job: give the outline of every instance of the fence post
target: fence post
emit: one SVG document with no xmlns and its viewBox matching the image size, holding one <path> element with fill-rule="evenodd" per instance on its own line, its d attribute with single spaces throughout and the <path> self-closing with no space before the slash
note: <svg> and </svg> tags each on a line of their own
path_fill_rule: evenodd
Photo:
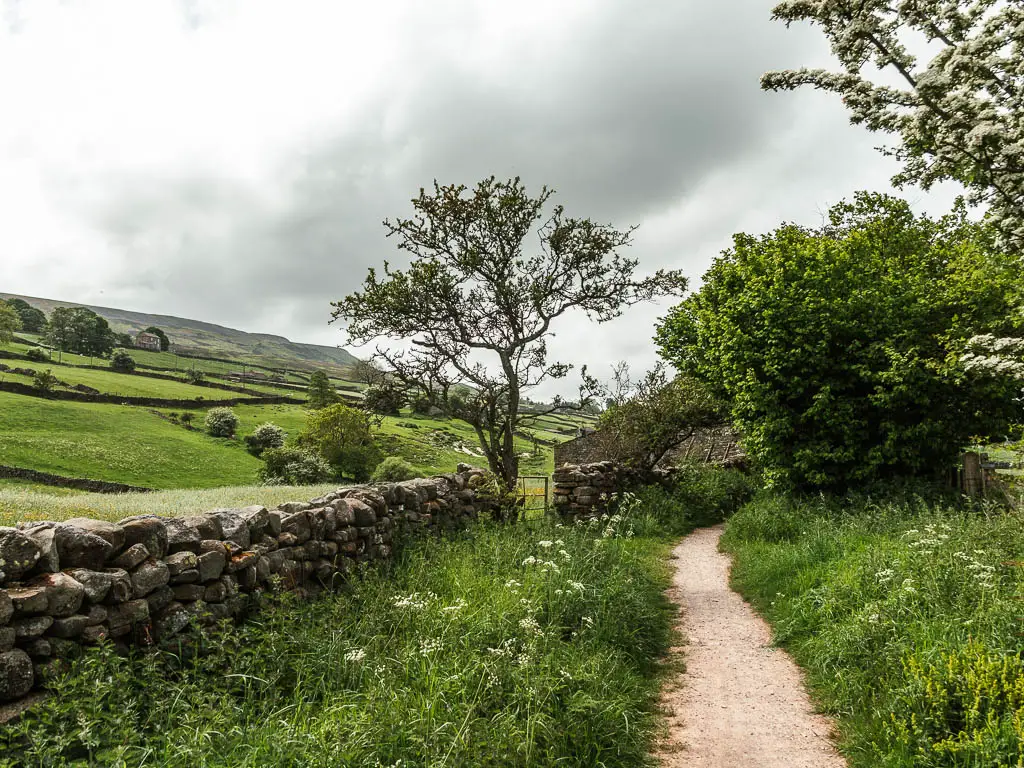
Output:
<svg viewBox="0 0 1024 768">
<path fill-rule="evenodd" d="M 964 494 L 970 496 L 975 496 L 984 491 L 984 484 L 981 455 L 978 452 L 970 451 L 962 454 L 963 474 L 962 489 Z"/>
</svg>

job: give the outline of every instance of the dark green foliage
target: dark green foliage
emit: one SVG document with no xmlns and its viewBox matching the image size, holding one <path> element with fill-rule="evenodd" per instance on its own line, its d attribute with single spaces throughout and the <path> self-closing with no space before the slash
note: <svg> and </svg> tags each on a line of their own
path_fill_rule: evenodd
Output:
<svg viewBox="0 0 1024 768">
<path fill-rule="evenodd" d="M 309 380 L 307 402 L 309 408 L 318 409 L 337 403 L 340 399 L 335 388 L 331 383 L 327 374 L 322 370 L 316 370 L 311 375 Z"/>
<path fill-rule="evenodd" d="M 205 427 L 208 434 L 217 437 L 233 437 L 238 426 L 239 420 L 237 416 L 232 409 L 225 407 L 217 407 L 209 410 L 206 415 L 205 420 Z"/>
<path fill-rule="evenodd" d="M 969 221 L 962 209 L 938 221 L 914 216 L 905 202 L 881 195 L 859 194 L 854 202 L 833 207 L 829 224 L 815 231 L 789 224 L 761 238 L 741 234 L 705 275 L 702 289 L 675 308 L 659 327 L 657 339 L 663 355 L 683 372 L 697 377 L 731 403 L 732 419 L 744 435 L 744 448 L 763 466 L 768 482 L 800 486 L 842 488 L 874 478 L 942 474 L 973 435 L 1004 435 L 1010 423 L 1021 419 L 1020 387 L 966 368 L 960 358 L 971 335 L 987 332 L 1011 336 L 1020 316 L 1014 309 L 1021 282 L 1020 264 L 993 249 L 990 231 Z"/>
<path fill-rule="evenodd" d="M 45 338 L 48 344 L 56 349 L 94 356 L 103 356 L 111 352 L 114 346 L 116 336 L 105 319 L 85 307 L 57 307 L 53 312 L 46 327 Z"/>
<path fill-rule="evenodd" d="M 185 379 L 191 384 L 201 384 L 205 379 L 205 373 L 201 370 L 191 368 L 185 372 Z"/>
<path fill-rule="evenodd" d="M 368 387 L 364 392 L 363 407 L 370 412 L 382 415 L 398 415 L 405 404 L 407 398 L 401 389 L 388 383 Z"/>
<path fill-rule="evenodd" d="M 125 348 L 134 348 L 134 338 L 129 333 L 115 333 L 115 345 Z"/>
<path fill-rule="evenodd" d="M 270 484 L 295 485 L 306 485 L 320 483 L 331 479 L 336 475 L 333 469 L 321 456 L 310 450 L 295 446 L 283 446 L 264 450 L 261 456 L 265 463 L 258 473 L 259 482 Z"/>
<path fill-rule="evenodd" d="M 17 298 L 7 299 L 5 302 L 17 312 L 21 320 L 22 330 L 31 333 L 41 333 L 45 327 L 47 321 L 45 313 L 41 310 L 31 305 L 23 299 Z"/>
<path fill-rule="evenodd" d="M 412 479 L 420 476 L 413 466 L 403 459 L 395 456 L 388 456 L 374 469 L 371 480 L 376 483 L 393 482 L 398 482 Z"/>
<path fill-rule="evenodd" d="M 110 368 L 120 372 L 134 372 L 136 365 L 135 360 L 128 351 L 122 348 L 118 348 L 112 352 L 110 360 Z"/>
<path fill-rule="evenodd" d="M 144 331 L 160 337 L 160 351 L 166 351 L 169 349 L 170 343 L 166 333 L 161 329 L 154 326 L 150 326 Z"/>
<path fill-rule="evenodd" d="M 44 392 L 50 392 L 57 386 L 59 382 L 58 378 L 54 374 L 50 368 L 45 370 L 37 370 L 33 376 L 33 386 L 38 389 Z"/>
<path fill-rule="evenodd" d="M 250 453 L 256 456 L 261 456 L 266 449 L 279 448 L 284 445 L 286 434 L 282 428 L 272 423 L 264 423 L 257 426 L 251 434 L 245 436 L 244 441 Z"/>
<path fill-rule="evenodd" d="M 967 509 L 900 489 L 887 493 L 844 498 L 761 495 L 728 521 L 723 547 L 735 555 L 731 581 L 773 625 L 775 639 L 790 651 L 807 672 L 818 702 L 837 717 L 842 745 L 852 768 L 956 768 L 1017 765 L 1024 757 L 1024 665 L 1020 659 L 1024 548 L 1020 515 L 985 508 Z"/>
<path fill-rule="evenodd" d="M 27 359 L 38 362 L 48 361 L 49 357 L 43 349 L 36 347 L 32 347 L 26 351 L 25 355 Z"/>
<path fill-rule="evenodd" d="M 672 484 L 666 488 L 655 486 L 643 488 L 637 492 L 645 525 L 639 527 L 638 532 L 675 536 L 683 535 L 698 527 L 717 524 L 736 512 L 754 496 L 759 482 L 750 475 L 739 470 L 709 465 L 688 464 L 681 466 L 673 477 Z"/>
</svg>

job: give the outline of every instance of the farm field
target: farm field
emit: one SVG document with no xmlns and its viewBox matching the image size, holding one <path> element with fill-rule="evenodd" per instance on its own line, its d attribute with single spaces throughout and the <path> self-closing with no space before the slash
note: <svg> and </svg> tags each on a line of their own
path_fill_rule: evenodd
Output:
<svg viewBox="0 0 1024 768">
<path fill-rule="evenodd" d="M 260 463 L 237 444 L 176 426 L 147 409 L 113 405 L 59 401 L 0 392 L 0 463 L 63 475 L 111 481 L 156 488 L 192 487 L 201 488 L 252 483 Z"/>
</svg>

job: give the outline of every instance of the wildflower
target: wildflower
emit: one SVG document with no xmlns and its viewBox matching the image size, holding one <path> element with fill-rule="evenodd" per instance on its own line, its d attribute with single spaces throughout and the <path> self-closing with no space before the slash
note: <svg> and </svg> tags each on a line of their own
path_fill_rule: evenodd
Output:
<svg viewBox="0 0 1024 768">
<path fill-rule="evenodd" d="M 505 588 L 518 588 L 522 586 L 520 582 L 519 582 L 514 579 L 510 579 L 505 582 Z"/>
<path fill-rule="evenodd" d="M 546 549 L 552 547 L 554 543 L 549 540 L 543 540 L 538 542 L 538 546 Z"/>
<path fill-rule="evenodd" d="M 567 583 L 572 589 L 582 593 L 585 591 L 585 585 L 578 581 L 569 580 Z"/>
<path fill-rule="evenodd" d="M 426 597 L 414 592 L 407 596 L 395 596 L 392 601 L 394 606 L 401 609 L 418 610 L 423 610 L 428 604 L 430 599 L 437 597 L 432 593 L 428 593 Z"/>
<path fill-rule="evenodd" d="M 456 602 L 451 605 L 447 606 L 442 609 L 445 612 L 452 613 L 457 612 L 468 606 L 465 600 L 460 597 Z"/>
<path fill-rule="evenodd" d="M 536 557 L 532 556 L 528 556 L 528 557 L 524 559 L 522 563 L 525 566 L 535 565 L 538 561 Z"/>
<path fill-rule="evenodd" d="M 880 584 L 884 584 L 891 580 L 896 573 L 891 569 L 885 569 L 876 573 L 876 579 Z"/>
<path fill-rule="evenodd" d="M 544 633 L 534 617 L 530 616 L 524 618 L 519 621 L 519 625 L 522 629 L 531 634 L 540 635 Z"/>
<path fill-rule="evenodd" d="M 442 649 L 442 644 L 440 640 L 433 638 L 428 638 L 420 642 L 419 654 L 426 656 Z"/>
<path fill-rule="evenodd" d="M 561 539 L 556 539 L 554 543 L 558 546 L 562 547 L 566 543 Z"/>
<path fill-rule="evenodd" d="M 366 652 L 362 649 L 355 649 L 348 652 L 344 655 L 344 659 L 346 662 L 355 663 L 363 661 L 366 657 Z"/>
<path fill-rule="evenodd" d="M 588 616 L 583 616 L 581 620 L 584 626 L 588 627 L 592 627 L 594 624 L 592 617 Z"/>
<path fill-rule="evenodd" d="M 564 549 L 560 549 L 562 550 L 559 550 L 559 555 L 563 557 L 566 561 L 570 561 L 572 559 L 570 554 Z"/>
</svg>

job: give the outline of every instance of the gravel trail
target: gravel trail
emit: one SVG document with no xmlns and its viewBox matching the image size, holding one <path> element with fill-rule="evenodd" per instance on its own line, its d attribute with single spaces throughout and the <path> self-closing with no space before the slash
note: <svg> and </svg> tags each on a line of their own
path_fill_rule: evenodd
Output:
<svg viewBox="0 0 1024 768">
<path fill-rule="evenodd" d="M 731 560 L 717 549 L 723 526 L 696 530 L 674 549 L 675 572 L 670 596 L 682 609 L 679 627 L 688 644 L 682 650 L 687 670 L 663 693 L 662 704 L 669 717 L 669 736 L 656 755 L 665 768 L 845 768 L 846 763 L 830 742 L 831 724 L 827 718 L 814 712 L 797 666 L 783 650 L 771 646 L 771 628 L 727 585 Z"/>
</svg>

